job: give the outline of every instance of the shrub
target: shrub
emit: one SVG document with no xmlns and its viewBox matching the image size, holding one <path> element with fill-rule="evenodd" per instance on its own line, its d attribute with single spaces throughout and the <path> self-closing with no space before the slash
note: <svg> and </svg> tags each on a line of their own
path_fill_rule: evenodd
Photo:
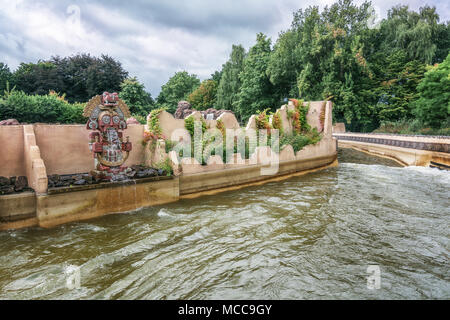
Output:
<svg viewBox="0 0 450 320">
<path fill-rule="evenodd" d="M 12 90 L 6 94 L 0 101 L 0 119 L 15 118 L 20 122 L 33 123 L 37 122 L 48 123 L 85 123 L 86 119 L 82 115 L 84 104 L 79 103 L 71 104 L 64 100 L 64 97 L 61 97 L 54 93 L 46 95 L 28 95 L 21 91 Z"/>
</svg>

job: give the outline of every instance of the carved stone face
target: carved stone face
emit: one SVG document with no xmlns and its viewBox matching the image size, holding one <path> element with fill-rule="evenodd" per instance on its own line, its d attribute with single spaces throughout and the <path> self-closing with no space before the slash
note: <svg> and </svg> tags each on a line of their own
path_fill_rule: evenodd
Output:
<svg viewBox="0 0 450 320">
<path fill-rule="evenodd" d="M 112 106 L 117 104 L 119 99 L 118 94 L 116 93 L 112 93 L 104 92 L 102 96 L 102 104 L 105 106 Z"/>
</svg>

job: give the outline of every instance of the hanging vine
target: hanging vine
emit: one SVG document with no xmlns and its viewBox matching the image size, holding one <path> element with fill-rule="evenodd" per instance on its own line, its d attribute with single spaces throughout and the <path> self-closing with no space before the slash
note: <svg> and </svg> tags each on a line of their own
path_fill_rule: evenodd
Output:
<svg viewBox="0 0 450 320">
<path fill-rule="evenodd" d="M 149 146 L 152 151 L 154 151 L 156 147 L 157 140 L 162 138 L 163 140 L 164 136 L 162 134 L 162 130 L 160 126 L 159 116 L 161 112 L 165 110 L 165 108 L 160 108 L 151 111 L 148 118 L 147 125 L 149 130 L 145 130 L 143 136 L 143 143 L 147 143 L 147 142 L 151 141 Z"/>
</svg>

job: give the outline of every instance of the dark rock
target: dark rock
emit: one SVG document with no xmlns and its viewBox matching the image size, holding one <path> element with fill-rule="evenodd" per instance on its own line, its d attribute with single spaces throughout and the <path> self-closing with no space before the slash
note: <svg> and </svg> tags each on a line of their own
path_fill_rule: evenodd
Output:
<svg viewBox="0 0 450 320">
<path fill-rule="evenodd" d="M 138 171 L 142 170 L 142 167 L 139 165 L 132 165 L 130 168 L 134 171 L 138 172 Z"/>
<path fill-rule="evenodd" d="M 0 121 L 0 126 L 3 125 L 19 125 L 20 123 L 15 119 L 8 119 L 6 120 Z"/>
<path fill-rule="evenodd" d="M 48 178 L 48 180 L 53 182 L 54 183 L 55 183 L 60 180 L 60 176 L 56 174 L 52 174 L 54 175 L 49 175 Z"/>
<path fill-rule="evenodd" d="M 72 176 L 70 175 L 60 175 L 59 178 L 60 181 L 69 181 L 73 180 Z"/>
<path fill-rule="evenodd" d="M 57 187 L 66 187 L 70 186 L 70 181 L 59 181 L 54 185 Z"/>
<path fill-rule="evenodd" d="M 114 182 L 115 181 L 121 181 L 128 180 L 128 179 L 127 175 L 123 174 L 120 174 L 113 177 Z"/>
<path fill-rule="evenodd" d="M 133 178 L 136 174 L 136 171 L 132 170 L 134 171 L 129 172 L 126 174 L 129 178 Z"/>
<path fill-rule="evenodd" d="M 158 171 L 158 175 L 161 176 L 166 175 L 164 170 L 163 169 L 159 169 Z"/>
<path fill-rule="evenodd" d="M 17 192 L 22 191 L 26 186 L 27 188 L 28 184 L 27 177 L 23 176 L 19 176 L 16 180 L 15 182 L 14 189 Z"/>
<path fill-rule="evenodd" d="M 139 171 L 136 175 L 137 178 L 143 178 L 147 177 L 147 172 L 145 171 Z"/>
<path fill-rule="evenodd" d="M 11 176 L 9 180 L 10 180 L 10 185 L 15 185 L 16 180 L 16 176 Z"/>
<path fill-rule="evenodd" d="M 0 193 L 1 195 L 14 193 L 14 186 L 10 185 L 3 185 L 5 186 L 0 186 Z"/>
<path fill-rule="evenodd" d="M 82 179 L 78 179 L 80 180 L 77 180 L 72 184 L 77 185 L 82 185 L 86 184 L 86 180 Z"/>
<path fill-rule="evenodd" d="M 10 185 L 10 179 L 2 176 L 0 176 L 0 186 L 6 186 Z"/>
<path fill-rule="evenodd" d="M 87 174 L 83 174 L 82 177 L 86 182 L 86 183 L 91 184 L 93 181 L 93 177 L 91 175 Z"/>
<path fill-rule="evenodd" d="M 158 175 L 158 171 L 154 169 L 150 168 L 151 169 L 147 169 L 147 174 L 149 177 L 156 176 Z"/>
</svg>

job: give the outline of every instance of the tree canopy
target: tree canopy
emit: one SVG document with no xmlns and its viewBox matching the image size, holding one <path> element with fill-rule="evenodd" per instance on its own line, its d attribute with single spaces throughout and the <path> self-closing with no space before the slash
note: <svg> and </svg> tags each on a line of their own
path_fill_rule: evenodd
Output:
<svg viewBox="0 0 450 320">
<path fill-rule="evenodd" d="M 179 101 L 182 100 L 186 100 L 189 94 L 200 85 L 200 81 L 196 75 L 190 74 L 185 71 L 177 72 L 161 87 L 161 91 L 157 99 L 157 104 L 163 107 L 167 108 L 168 111 L 173 113 L 176 109 Z"/>
</svg>

